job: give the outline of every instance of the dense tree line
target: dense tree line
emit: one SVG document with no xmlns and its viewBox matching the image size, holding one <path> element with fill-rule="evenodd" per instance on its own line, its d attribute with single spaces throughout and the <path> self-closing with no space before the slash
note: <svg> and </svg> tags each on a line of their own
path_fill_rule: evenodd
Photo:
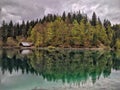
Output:
<svg viewBox="0 0 120 90">
<path fill-rule="evenodd" d="M 16 23 L 18 24 L 13 24 L 13 23 L 11 20 L 8 24 L 7 22 L 6 24 L 4 20 L 3 23 L 0 29 L 0 34 L 1 32 L 0 38 L 1 36 L 1 40 L 4 44 L 6 43 L 8 38 L 11 37 L 15 40 L 19 42 L 21 41 L 16 37 L 21 36 L 23 39 L 24 37 L 26 41 L 31 41 L 33 42 L 35 46 L 40 47 L 40 46 L 44 47 L 48 46 L 63 47 L 103 47 L 120 48 L 120 34 L 119 36 L 120 30 L 120 24 L 115 25 L 111 25 L 111 23 L 110 21 L 105 19 L 103 23 L 101 21 L 99 17 L 98 18 L 96 14 L 94 11 L 92 17 L 91 21 L 90 18 L 89 20 L 86 14 L 82 14 L 80 11 L 76 13 L 67 13 L 63 12 L 63 15 L 59 16 L 59 15 L 48 14 L 48 15 L 43 17 L 42 19 L 33 21 L 26 21 L 28 22 L 23 21 L 22 24 Z"/>
<path fill-rule="evenodd" d="M 3 38 L 2 40 L 5 41 L 4 38 L 5 38 L 10 37 L 14 37 L 12 38 L 16 39 L 16 36 L 22 36 L 27 38 L 29 33 L 28 33 L 30 28 L 35 27 L 33 26 L 39 22 L 35 21 L 30 21 L 32 22 L 27 21 L 26 24 L 23 20 L 22 24 L 17 23 L 15 24 L 14 25 L 12 21 L 8 22 L 10 23 L 5 23 L 5 21 L 3 21 L 1 28 L 1 35 L 2 33 L 1 38 Z"/>
</svg>

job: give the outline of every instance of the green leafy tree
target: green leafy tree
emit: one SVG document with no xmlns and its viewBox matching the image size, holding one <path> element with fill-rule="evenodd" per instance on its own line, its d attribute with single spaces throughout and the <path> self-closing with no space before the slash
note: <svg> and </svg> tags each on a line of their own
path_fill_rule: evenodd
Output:
<svg viewBox="0 0 120 90">
<path fill-rule="evenodd" d="M 116 39 L 115 47 L 116 49 L 120 49 L 120 39 Z"/>
</svg>

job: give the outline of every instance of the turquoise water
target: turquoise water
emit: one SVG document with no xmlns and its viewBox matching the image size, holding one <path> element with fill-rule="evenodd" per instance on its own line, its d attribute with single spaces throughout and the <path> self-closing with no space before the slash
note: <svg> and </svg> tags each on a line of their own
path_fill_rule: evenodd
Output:
<svg viewBox="0 0 120 90">
<path fill-rule="evenodd" d="M 115 52 L 111 51 L 92 51 L 84 50 L 86 51 L 80 50 L 70 50 L 68 49 L 51 51 L 45 50 L 12 50 L 2 49 L 4 50 L 0 50 L 0 90 L 120 90 L 120 53 L 119 51 Z"/>
</svg>

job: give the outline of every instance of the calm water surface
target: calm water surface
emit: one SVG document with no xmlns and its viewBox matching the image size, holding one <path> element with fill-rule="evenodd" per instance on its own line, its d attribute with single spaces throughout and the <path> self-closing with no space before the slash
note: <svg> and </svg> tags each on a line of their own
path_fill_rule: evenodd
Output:
<svg viewBox="0 0 120 90">
<path fill-rule="evenodd" d="M 4 50 L 0 50 L 0 90 L 120 90 L 120 51 L 115 52 L 111 51 L 95 51 L 67 50 L 58 50 L 54 51 L 40 50 L 12 50 L 2 49 Z"/>
</svg>

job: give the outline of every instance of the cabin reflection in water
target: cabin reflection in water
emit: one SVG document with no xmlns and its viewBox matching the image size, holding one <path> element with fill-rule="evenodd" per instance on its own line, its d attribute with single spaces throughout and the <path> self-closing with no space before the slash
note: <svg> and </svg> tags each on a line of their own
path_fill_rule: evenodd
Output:
<svg viewBox="0 0 120 90">
<path fill-rule="evenodd" d="M 25 55 L 33 53 L 33 50 L 29 49 L 22 49 L 21 51 L 20 49 L 20 54 Z"/>
</svg>

